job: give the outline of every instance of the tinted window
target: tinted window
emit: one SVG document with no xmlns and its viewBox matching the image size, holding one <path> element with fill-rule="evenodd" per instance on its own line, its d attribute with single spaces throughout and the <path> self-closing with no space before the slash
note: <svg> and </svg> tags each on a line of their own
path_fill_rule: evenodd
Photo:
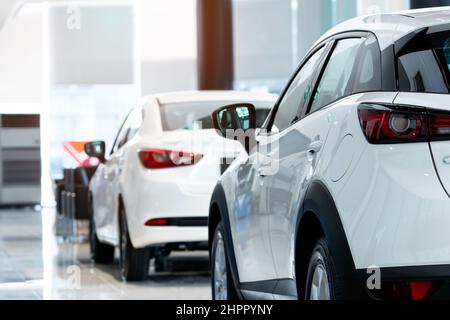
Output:
<svg viewBox="0 0 450 320">
<path fill-rule="evenodd" d="M 261 128 L 262 127 L 270 112 L 270 109 L 257 109 L 256 112 L 256 126 L 257 128 Z"/>
<path fill-rule="evenodd" d="M 309 59 L 302 67 L 290 85 L 279 106 L 275 116 L 274 122 L 272 127 L 272 131 L 277 132 L 285 129 L 298 120 L 299 110 L 305 103 L 313 92 L 314 86 L 313 87 L 314 75 L 320 59 L 325 48 L 322 48 L 309 58 Z"/>
<path fill-rule="evenodd" d="M 398 60 L 399 89 L 402 91 L 413 92 L 436 93 L 450 93 L 449 85 L 450 75 L 449 69 L 450 61 L 450 31 L 417 37 L 408 44 L 400 54 Z"/>
<path fill-rule="evenodd" d="M 178 130 L 181 129 L 187 130 L 202 129 L 212 129 L 213 127 L 212 119 L 211 115 L 216 109 L 235 102 L 218 102 L 214 102 L 183 103 L 161 105 L 161 118 L 164 131 Z M 271 102 L 255 103 L 257 120 L 257 126 L 258 124 L 258 120 L 264 122 L 273 103 Z"/>
<path fill-rule="evenodd" d="M 256 109 L 256 126 L 257 128 L 261 128 L 268 116 L 270 112 L 270 109 Z M 199 121 L 202 125 L 201 128 L 206 129 L 211 129 L 213 128 L 213 124 L 212 117 L 211 115 L 207 115 L 209 116 L 199 119 Z"/>
<path fill-rule="evenodd" d="M 311 113 L 344 96 L 351 94 L 353 91 L 351 80 L 352 73 L 355 67 L 359 50 L 364 39 L 358 38 L 348 39 L 340 40 L 337 44 L 326 67 L 316 92 L 314 100 L 311 106 Z M 367 68 L 364 75 L 365 79 L 362 80 L 369 81 L 373 76 L 373 69 Z"/>
</svg>

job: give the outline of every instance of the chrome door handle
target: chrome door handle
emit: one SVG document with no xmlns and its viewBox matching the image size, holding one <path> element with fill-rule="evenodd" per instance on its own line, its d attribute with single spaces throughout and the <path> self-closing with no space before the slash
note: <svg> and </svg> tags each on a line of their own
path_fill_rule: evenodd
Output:
<svg viewBox="0 0 450 320">
<path fill-rule="evenodd" d="M 269 165 L 265 166 L 263 166 L 259 167 L 257 171 L 257 175 L 262 178 L 269 176 L 274 175 L 273 168 Z"/>
<path fill-rule="evenodd" d="M 257 170 L 257 174 L 258 176 L 263 178 L 267 176 L 266 171 L 265 172 L 264 168 L 260 168 Z"/>
<path fill-rule="evenodd" d="M 262 159 L 261 159 L 259 163 L 259 167 L 257 170 L 257 175 L 260 177 L 265 177 L 271 174 L 271 169 L 272 159 L 271 155 L 264 155 Z"/>
<path fill-rule="evenodd" d="M 322 148 L 323 146 L 323 142 L 320 140 L 316 140 L 309 145 L 308 149 L 308 153 L 313 155 L 314 154 L 318 153 Z"/>
</svg>

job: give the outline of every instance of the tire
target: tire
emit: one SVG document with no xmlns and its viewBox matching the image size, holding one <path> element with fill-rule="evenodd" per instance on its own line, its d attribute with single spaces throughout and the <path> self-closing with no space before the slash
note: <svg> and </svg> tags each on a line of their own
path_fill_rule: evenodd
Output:
<svg viewBox="0 0 450 320">
<path fill-rule="evenodd" d="M 211 251 L 211 277 L 212 299 L 215 300 L 238 300 L 238 296 L 232 277 L 230 265 L 227 252 L 226 252 L 224 227 L 220 221 L 215 230 Z"/>
<path fill-rule="evenodd" d="M 321 238 L 316 244 L 311 254 L 306 280 L 305 297 L 306 300 L 338 300 L 342 299 L 341 291 L 340 276 L 337 274 L 335 265 L 327 244 L 325 238 Z"/>
<path fill-rule="evenodd" d="M 97 264 L 113 264 L 114 260 L 115 247 L 101 242 L 99 240 L 96 233 L 96 229 L 94 219 L 94 213 L 92 205 L 92 201 L 89 201 L 89 211 L 90 218 L 89 231 L 90 253 L 90 257 L 93 262 Z"/>
<path fill-rule="evenodd" d="M 149 251 L 147 248 L 138 249 L 133 247 L 129 234 L 125 210 L 121 207 L 119 219 L 120 227 L 120 266 L 121 276 L 124 281 L 132 282 L 133 281 L 142 281 L 146 279 L 148 275 L 150 258 Z"/>
</svg>

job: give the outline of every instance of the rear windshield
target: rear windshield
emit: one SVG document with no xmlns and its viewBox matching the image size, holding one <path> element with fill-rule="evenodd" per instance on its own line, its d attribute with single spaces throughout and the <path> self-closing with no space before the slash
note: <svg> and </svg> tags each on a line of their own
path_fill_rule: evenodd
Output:
<svg viewBox="0 0 450 320">
<path fill-rule="evenodd" d="M 161 105 L 161 117 L 163 129 L 165 131 L 169 131 L 183 129 L 187 130 L 204 129 L 212 129 L 213 125 L 211 116 L 214 111 L 222 106 L 233 103 L 233 102 L 200 102 L 195 104 L 189 103 L 180 103 Z M 261 127 L 268 115 L 274 103 L 272 102 L 266 102 L 264 103 L 259 103 L 255 104 L 256 109 L 257 127 Z"/>
<path fill-rule="evenodd" d="M 399 87 L 400 91 L 428 93 L 450 93 L 450 31 L 446 31 L 429 35 L 418 36 L 409 43 L 401 52 L 398 59 L 398 65 Z"/>
</svg>

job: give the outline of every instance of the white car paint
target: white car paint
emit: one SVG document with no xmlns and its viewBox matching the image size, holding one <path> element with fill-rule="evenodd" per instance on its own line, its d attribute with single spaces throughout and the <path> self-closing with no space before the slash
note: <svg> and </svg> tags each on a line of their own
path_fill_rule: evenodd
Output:
<svg viewBox="0 0 450 320">
<path fill-rule="evenodd" d="M 213 129 L 182 130 L 164 131 L 160 112 L 161 106 L 174 105 L 180 103 L 186 104 L 186 108 L 194 107 L 201 102 L 208 105 L 207 114 L 216 108 L 229 104 L 249 101 L 264 109 L 270 109 L 276 99 L 275 95 L 243 92 L 211 91 L 183 92 L 163 94 L 145 97 L 142 101 L 131 113 L 137 116 L 143 115 L 142 124 L 136 128 L 136 133 L 123 146 L 115 147 L 105 163 L 101 164 L 90 183 L 90 190 L 92 194 L 95 226 L 99 240 L 105 243 L 117 246 L 119 242 L 119 228 L 118 224 L 119 198 L 123 198 L 131 242 L 135 248 L 139 248 L 170 243 L 201 242 L 207 241 L 207 227 L 144 226 L 149 219 L 185 217 L 207 217 L 210 197 L 216 182 L 220 175 L 220 162 L 222 158 L 233 157 L 237 154 L 245 152 L 239 144 L 219 137 Z M 138 156 L 139 150 L 150 148 L 198 153 L 204 156 L 196 165 L 164 169 L 147 169 L 141 163 Z M 118 135 L 120 137 L 132 121 L 128 118 Z"/>
<path fill-rule="evenodd" d="M 400 267 L 450 265 L 450 234 L 447 229 L 450 224 L 450 141 L 385 144 L 370 144 L 362 131 L 357 110 L 359 103 L 382 103 L 424 107 L 450 111 L 450 98 L 449 94 L 410 93 L 394 91 L 386 91 L 359 93 L 345 97 L 302 119 L 280 133 L 257 136 L 260 145 L 277 142 L 279 156 L 272 158 L 278 168 L 277 174 L 264 177 L 257 176 L 263 164 L 249 165 L 249 159 L 257 156 L 244 154 L 229 167 L 219 182 L 224 190 L 236 265 L 240 283 L 253 283 L 281 279 L 296 279 L 295 255 L 297 219 L 302 206 L 305 193 L 311 181 L 318 181 L 325 185 L 332 196 L 338 210 L 356 269 L 363 271 L 372 266 L 385 267 Z M 437 26 L 448 20 L 450 7 L 440 9 L 412 11 L 400 13 L 355 18 L 336 27 L 324 35 L 315 45 L 325 42 L 332 36 L 349 31 L 366 31 L 375 34 L 382 52 L 397 40 L 411 32 L 429 26 Z M 321 149 L 310 158 L 308 152 L 316 141 L 320 141 Z M 279 296 L 254 292 L 252 297 L 279 298 Z M 244 296 L 249 292 L 243 289 Z"/>
</svg>

